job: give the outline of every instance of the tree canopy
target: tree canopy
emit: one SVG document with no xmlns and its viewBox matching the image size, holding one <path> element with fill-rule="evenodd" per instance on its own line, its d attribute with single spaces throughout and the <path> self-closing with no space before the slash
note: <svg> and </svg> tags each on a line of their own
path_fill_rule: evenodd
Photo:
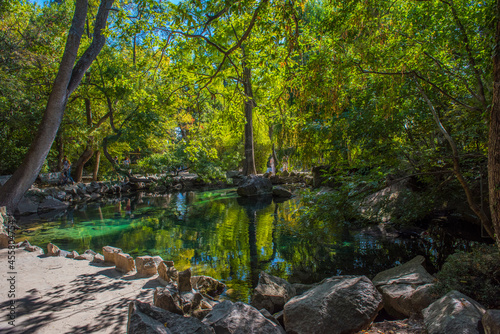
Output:
<svg viewBox="0 0 500 334">
<path fill-rule="evenodd" d="M 186 0 L 175 3 L 157 0 L 71 1 L 47 2 L 42 6 L 23 0 L 2 3 L 0 10 L 0 113 L 1 117 L 0 174 L 13 174 L 28 154 L 35 130 L 46 127 L 42 118 L 60 71 L 66 43 L 80 5 L 87 9 L 73 75 L 74 79 L 81 63 L 87 62 L 77 82 L 70 82 L 63 115 L 54 144 L 43 159 L 42 171 L 58 170 L 64 154 L 89 173 L 98 164 L 101 151 L 107 158 L 100 166 L 102 177 L 109 177 L 116 168 L 114 158 L 132 157 L 133 169 L 161 172 L 188 167 L 207 178 L 222 178 L 226 170 L 242 169 L 248 173 L 264 173 L 271 155 L 279 166 L 298 171 L 321 165 L 329 166 L 332 175 L 360 169 L 376 170 L 380 179 L 389 174 L 418 176 L 420 181 L 454 183 L 460 188 L 479 221 L 491 236 L 499 234 L 498 201 L 500 176 L 494 172 L 500 163 L 495 143 L 499 139 L 496 124 L 498 89 L 496 75 L 500 69 L 495 60 L 499 34 L 498 4 L 492 0 L 471 2 L 460 0 L 404 1 L 240 0 Z M 476 191 L 478 180 L 488 180 L 490 195 L 487 199 Z M 100 38 L 106 39 L 92 61 L 84 58 Z M 109 12 L 103 26 L 99 24 L 99 5 Z M 483 208 L 489 202 L 491 210 Z"/>
</svg>

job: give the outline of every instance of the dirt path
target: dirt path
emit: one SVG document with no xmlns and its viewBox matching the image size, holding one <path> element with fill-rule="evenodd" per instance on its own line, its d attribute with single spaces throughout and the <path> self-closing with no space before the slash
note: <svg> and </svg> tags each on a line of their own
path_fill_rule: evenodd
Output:
<svg viewBox="0 0 500 334">
<path fill-rule="evenodd" d="M 49 334 L 108 333 L 126 333 L 127 314 L 129 301 L 137 299 L 152 303 L 154 290 L 159 284 L 155 276 L 148 278 L 136 278 L 135 273 L 123 274 L 116 271 L 114 267 L 94 265 L 88 262 L 59 257 L 46 257 L 20 249 L 16 249 L 14 271 L 9 268 L 7 249 L 1 249 L 0 254 L 0 333 L 45 333 Z M 15 300 L 15 326 L 8 324 L 11 300 Z M 9 280 L 15 278 L 15 298 L 12 298 L 11 286 Z"/>
</svg>

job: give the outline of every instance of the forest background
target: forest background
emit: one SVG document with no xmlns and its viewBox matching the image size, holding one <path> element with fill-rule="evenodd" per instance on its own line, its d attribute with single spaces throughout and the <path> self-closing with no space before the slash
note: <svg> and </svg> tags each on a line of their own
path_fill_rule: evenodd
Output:
<svg viewBox="0 0 500 334">
<path fill-rule="evenodd" d="M 70 0 L 47 3 L 43 6 L 26 1 L 0 1 L 0 138 L 0 174 L 14 174 L 0 190 L 0 203 L 12 209 L 40 172 L 60 171 L 64 154 L 71 158 L 77 182 L 85 170 L 96 177 L 109 178 L 119 169 L 112 158 L 130 156 L 137 172 L 163 172 L 188 166 L 206 179 L 223 178 L 227 170 L 242 169 L 246 175 L 265 171 L 270 156 L 290 170 L 306 170 L 323 164 L 330 180 L 342 185 L 342 196 L 381 188 L 388 179 L 411 178 L 415 186 L 426 191 L 429 203 L 446 194 L 466 202 L 485 231 L 499 242 L 500 226 L 500 116 L 498 99 L 500 76 L 498 3 L 494 1 L 317 1 L 248 1 L 183 1 L 176 4 L 164 1 Z M 423 215 L 415 205 L 412 215 Z"/>
</svg>

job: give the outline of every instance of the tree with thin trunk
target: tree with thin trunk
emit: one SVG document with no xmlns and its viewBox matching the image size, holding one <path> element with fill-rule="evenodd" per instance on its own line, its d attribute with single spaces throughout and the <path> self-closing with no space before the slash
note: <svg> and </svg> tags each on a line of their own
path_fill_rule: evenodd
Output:
<svg viewBox="0 0 500 334">
<path fill-rule="evenodd" d="M 87 16 L 88 0 L 77 0 L 71 26 L 69 31 L 65 48 L 59 67 L 58 73 L 52 87 L 44 114 L 36 135 L 22 163 L 7 182 L 0 189 L 0 206 L 6 206 L 9 212 L 13 212 L 24 194 L 36 179 L 50 150 L 60 126 L 69 97 L 78 86 L 86 72 L 101 50 L 105 43 L 104 30 L 106 26 L 109 12 L 114 0 L 101 0 L 95 22 L 92 42 L 75 65 L 79 47 Z"/>
<path fill-rule="evenodd" d="M 497 245 L 500 249 L 500 0 L 497 0 L 496 9 L 496 19 L 495 44 L 493 50 L 493 77 L 494 81 L 493 86 L 493 98 L 490 117 L 488 152 L 488 171 L 489 191 L 490 209 L 492 222 L 495 232 L 495 237 Z"/>
</svg>

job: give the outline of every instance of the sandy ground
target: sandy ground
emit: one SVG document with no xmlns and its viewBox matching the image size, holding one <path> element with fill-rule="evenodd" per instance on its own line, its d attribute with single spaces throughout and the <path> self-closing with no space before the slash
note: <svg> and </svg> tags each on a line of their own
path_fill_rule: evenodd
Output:
<svg viewBox="0 0 500 334">
<path fill-rule="evenodd" d="M 134 272 L 123 275 L 112 267 L 95 265 L 85 260 L 76 260 L 59 257 L 47 257 L 16 248 L 14 271 L 9 268 L 7 249 L 1 249 L 0 254 L 0 333 L 47 333 L 54 334 L 73 333 L 126 333 L 127 314 L 129 302 L 136 299 L 152 303 L 154 290 L 159 284 L 155 276 L 148 278 L 137 278 Z M 15 299 L 15 326 L 9 325 L 10 304 Z M 11 286 L 9 281 L 13 276 L 15 280 L 15 298 L 11 298 Z"/>
</svg>

